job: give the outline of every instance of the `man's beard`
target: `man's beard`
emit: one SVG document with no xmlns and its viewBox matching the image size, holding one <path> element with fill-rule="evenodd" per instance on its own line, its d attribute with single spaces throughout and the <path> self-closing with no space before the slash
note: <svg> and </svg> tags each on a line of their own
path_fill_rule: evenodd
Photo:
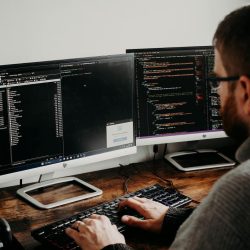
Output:
<svg viewBox="0 0 250 250">
<path fill-rule="evenodd" d="M 227 99 L 223 109 L 220 110 L 223 122 L 223 126 L 224 130 L 228 136 L 229 136 L 238 143 L 240 144 L 244 142 L 249 135 L 248 136 L 248 131 L 246 125 L 244 124 L 237 111 L 236 103 L 234 95 L 233 96 L 233 92 Z"/>
</svg>

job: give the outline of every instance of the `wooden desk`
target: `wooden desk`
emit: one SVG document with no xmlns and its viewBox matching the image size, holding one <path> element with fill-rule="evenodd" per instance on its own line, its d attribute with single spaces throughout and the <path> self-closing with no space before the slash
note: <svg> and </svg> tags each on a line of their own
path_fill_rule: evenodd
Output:
<svg viewBox="0 0 250 250">
<path fill-rule="evenodd" d="M 186 173 L 176 170 L 170 166 L 163 160 L 157 160 L 159 161 L 138 164 L 134 166 L 127 166 L 122 169 L 118 168 L 83 174 L 78 177 L 98 187 L 103 190 L 103 195 L 89 200 L 81 201 L 48 210 L 40 210 L 33 207 L 22 200 L 16 197 L 16 191 L 17 187 L 13 187 L 0 190 L 0 217 L 6 218 L 9 222 L 15 236 L 26 249 L 44 249 L 40 244 L 31 237 L 30 232 L 31 230 L 79 212 L 83 209 L 96 205 L 105 201 L 113 199 L 124 194 L 124 183 L 126 179 L 125 175 L 129 174 L 130 178 L 127 181 L 129 192 L 157 183 L 164 184 L 163 180 L 152 173 L 156 172 L 158 176 L 172 180 L 174 186 L 187 195 L 197 201 L 201 201 L 205 197 L 216 180 L 231 169 L 219 169 L 196 171 Z M 138 249 L 168 249 L 157 238 L 156 236 L 147 238 L 144 233 L 144 237 L 136 237 L 128 236 L 127 241 Z M 63 194 L 57 194 L 59 195 L 63 197 Z"/>
</svg>

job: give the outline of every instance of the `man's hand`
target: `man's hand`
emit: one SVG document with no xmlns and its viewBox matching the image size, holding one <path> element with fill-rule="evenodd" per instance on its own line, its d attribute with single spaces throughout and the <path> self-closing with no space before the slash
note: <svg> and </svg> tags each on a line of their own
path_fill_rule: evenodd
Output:
<svg viewBox="0 0 250 250">
<path fill-rule="evenodd" d="M 119 210 L 126 206 L 131 208 L 135 210 L 142 215 L 145 219 L 146 220 L 142 220 L 137 218 L 133 216 L 125 215 L 122 218 L 122 222 L 128 225 L 138 227 L 142 229 L 154 232 L 160 232 L 161 230 L 164 217 L 168 210 L 168 207 L 158 202 L 153 201 L 145 198 L 133 197 L 120 202 L 119 206 Z"/>
<path fill-rule="evenodd" d="M 103 248 L 108 245 L 113 244 L 121 243 L 125 244 L 125 240 L 123 235 L 118 231 L 116 226 L 111 224 L 110 220 L 106 216 L 94 214 L 87 218 L 81 221 L 76 221 L 71 227 L 66 229 L 66 234 L 75 240 L 78 245 L 83 249 L 94 250 L 99 250 Z"/>
</svg>

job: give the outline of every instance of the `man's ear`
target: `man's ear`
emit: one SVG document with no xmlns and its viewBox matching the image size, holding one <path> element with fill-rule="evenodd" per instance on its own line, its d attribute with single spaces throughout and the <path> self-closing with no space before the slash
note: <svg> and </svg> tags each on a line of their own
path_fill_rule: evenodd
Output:
<svg viewBox="0 0 250 250">
<path fill-rule="evenodd" d="M 246 115 L 250 115 L 250 77 L 244 75 L 242 76 L 241 76 L 239 80 L 240 86 L 240 102 L 243 109 L 243 111 Z"/>
</svg>

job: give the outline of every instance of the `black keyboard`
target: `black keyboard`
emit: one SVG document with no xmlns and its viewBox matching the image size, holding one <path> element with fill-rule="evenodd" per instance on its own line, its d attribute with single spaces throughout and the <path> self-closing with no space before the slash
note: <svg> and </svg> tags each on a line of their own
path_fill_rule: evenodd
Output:
<svg viewBox="0 0 250 250">
<path fill-rule="evenodd" d="M 77 214 L 45 226 L 32 231 L 31 234 L 34 238 L 40 242 L 49 246 L 55 249 L 80 249 L 72 239 L 65 234 L 65 229 L 78 220 L 81 220 L 88 217 L 94 213 L 98 214 L 105 215 L 109 218 L 112 224 L 115 224 L 120 232 L 124 232 L 129 227 L 124 224 L 120 221 L 121 216 L 125 214 L 132 215 L 136 216 L 142 219 L 144 218 L 131 209 L 123 209 L 122 211 L 118 211 L 118 205 L 121 200 L 125 198 L 133 197 L 134 196 L 143 197 L 157 201 L 165 205 L 170 206 L 177 207 L 184 206 L 191 202 L 191 198 L 188 197 L 180 193 L 177 189 L 171 188 L 166 188 L 157 184 L 152 186 L 144 188 L 135 192 L 127 194 L 123 196 L 117 198 L 111 201 L 103 203 L 94 207 L 87 209 Z"/>
</svg>

